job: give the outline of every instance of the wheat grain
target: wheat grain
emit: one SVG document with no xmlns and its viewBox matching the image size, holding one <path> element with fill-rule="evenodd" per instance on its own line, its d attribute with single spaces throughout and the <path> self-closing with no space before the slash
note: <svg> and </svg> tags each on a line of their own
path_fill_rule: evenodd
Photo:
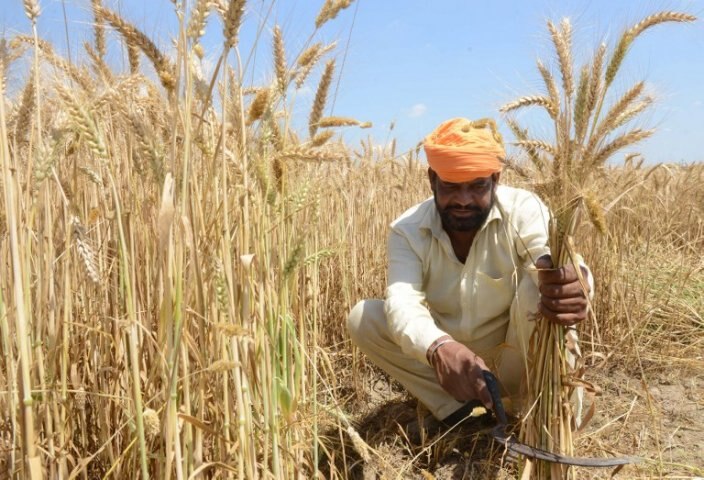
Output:
<svg viewBox="0 0 704 480">
<path fill-rule="evenodd" d="M 38 0 L 23 0 L 24 7 L 25 13 L 28 19 L 34 24 L 37 20 L 40 14 L 40 9 L 39 5 Z"/>
<path fill-rule="evenodd" d="M 192 9 L 187 29 L 187 35 L 195 44 L 205 33 L 205 29 L 208 15 L 210 14 L 211 0 L 197 0 L 197 1 Z"/>
<path fill-rule="evenodd" d="M 540 96 L 525 96 L 527 97 L 522 97 L 515 101 L 507 104 L 500 108 L 500 112 L 507 113 L 527 106 L 538 105 L 544 107 L 550 116 L 550 117 L 554 119 L 558 112 L 556 107 L 548 97 Z"/>
<path fill-rule="evenodd" d="M 161 424 L 160 419 L 158 413 L 154 410 L 150 408 L 147 408 L 143 411 L 142 416 L 144 424 L 144 432 L 147 439 L 149 442 L 156 440 L 159 436 L 161 432 Z"/>
<path fill-rule="evenodd" d="M 321 48 L 309 49 L 311 51 L 306 50 L 299 59 L 299 68 L 294 75 L 297 88 L 301 88 L 310 74 L 312 70 L 324 55 L 332 50 L 336 47 L 336 42 L 334 42 Z M 302 57 L 306 54 L 306 58 Z"/>
<path fill-rule="evenodd" d="M 587 164 L 593 168 L 601 166 L 607 159 L 617 151 L 625 147 L 636 143 L 651 136 L 654 132 L 654 130 L 649 130 L 635 129 L 619 136 L 607 144 L 600 150 L 590 158 Z"/>
<path fill-rule="evenodd" d="M 31 128 L 31 124 L 34 111 L 36 107 L 36 90 L 34 80 L 35 76 L 30 76 L 24 87 L 21 98 L 19 109 L 15 116 L 15 140 L 18 145 L 19 146 L 23 145 L 32 129 Z"/>
<path fill-rule="evenodd" d="M 664 11 L 649 16 L 642 20 L 622 34 L 609 62 L 605 76 L 605 85 L 609 86 L 613 81 L 617 72 L 621 65 L 627 51 L 635 38 L 649 28 L 662 23 L 669 22 L 692 22 L 696 20 L 695 16 L 678 12 L 668 11 Z"/>
<path fill-rule="evenodd" d="M 281 152 L 278 157 L 287 159 L 322 162 L 329 161 L 340 160 L 341 155 L 326 151 L 323 151 L 304 146 L 296 146 L 287 149 Z"/>
<path fill-rule="evenodd" d="M 91 150 L 100 158 L 107 158 L 107 150 L 99 130 L 98 130 L 91 114 L 83 108 L 68 89 L 68 88 L 61 84 L 56 84 L 56 90 L 67 109 L 72 122 L 86 139 Z"/>
<path fill-rule="evenodd" d="M 91 0 L 91 5 L 94 18 L 94 35 L 95 49 L 100 59 L 104 60 L 107 52 L 104 26 L 102 21 L 100 20 L 98 11 L 102 6 L 102 0 Z"/>
<path fill-rule="evenodd" d="M 261 118 L 269 105 L 270 99 L 270 88 L 261 88 L 257 93 L 255 97 L 250 104 L 247 116 L 247 124 L 250 125 Z"/>
<path fill-rule="evenodd" d="M 82 264 L 89 279 L 97 286 L 100 282 L 100 275 L 95 258 L 95 254 L 92 248 L 85 240 L 85 230 L 77 216 L 73 215 L 70 219 L 73 236 L 79 256 L 82 260 Z"/>
<path fill-rule="evenodd" d="M 227 49 L 234 48 L 238 42 L 238 35 L 244 13 L 245 0 L 230 0 L 227 10 L 224 15 L 223 35 L 225 40 L 225 48 Z"/>
<path fill-rule="evenodd" d="M 334 136 L 335 132 L 331 130 L 328 130 L 317 134 L 310 142 L 313 147 L 320 147 L 326 143 Z"/>
<path fill-rule="evenodd" d="M 338 15 L 340 11 L 347 8 L 351 5 L 353 0 L 326 0 L 317 17 L 316 16 L 315 24 L 316 28 L 320 28 L 324 24 L 333 19 Z"/>
<path fill-rule="evenodd" d="M 342 117 L 332 116 L 330 117 L 324 117 L 320 119 L 318 123 L 318 127 L 323 128 L 337 127 L 352 126 L 356 126 L 362 124 L 358 120 L 348 117 Z"/>
<path fill-rule="evenodd" d="M 553 145 L 547 142 L 539 140 L 520 140 L 514 143 L 527 149 L 537 150 L 541 150 L 552 155 L 556 155 L 557 151 Z"/>
<path fill-rule="evenodd" d="M 43 40 L 39 39 L 38 44 L 39 49 L 42 55 L 46 56 L 49 62 L 53 65 L 69 75 L 71 79 L 78 83 L 86 92 L 92 92 L 95 88 L 92 80 L 88 74 L 82 69 L 70 63 L 55 53 L 51 44 Z M 10 44 L 11 48 L 15 49 L 20 48 L 20 44 L 25 44 L 34 45 L 34 38 L 23 35 L 18 35 L 11 40 Z"/>
<path fill-rule="evenodd" d="M 560 97 L 556 82 L 555 82 L 554 78 L 550 72 L 538 58 L 537 62 L 537 67 L 545 83 L 549 98 L 553 105 L 555 110 L 559 110 L 560 106 Z"/>
<path fill-rule="evenodd" d="M 273 32 L 273 43 L 274 65 L 278 89 L 281 96 L 284 96 L 289 83 L 288 74 L 288 70 L 282 33 L 280 27 L 276 25 Z"/>
<path fill-rule="evenodd" d="M 587 115 L 587 105 L 589 94 L 589 88 L 590 70 L 588 66 L 583 66 L 581 70 L 578 84 L 577 93 L 575 100 L 574 113 L 574 121 L 575 137 L 578 142 L 584 137 L 589 123 L 589 118 Z"/>
<path fill-rule="evenodd" d="M 567 98 L 571 97 L 574 89 L 573 84 L 572 62 L 571 49 L 571 25 L 568 19 L 564 18 L 560 23 L 561 30 L 558 30 L 552 22 L 548 20 L 548 27 L 557 55 L 559 68 L 562 76 L 564 92 Z"/>
<path fill-rule="evenodd" d="M 323 115 L 323 111 L 326 104 L 328 92 L 331 84 L 335 66 L 335 60 L 330 60 L 326 63 L 325 68 L 316 92 L 309 118 L 309 134 L 311 138 L 315 136 L 318 126 L 318 124 Z"/>
<path fill-rule="evenodd" d="M 158 74 L 162 84 L 167 91 L 172 91 L 175 87 L 175 76 L 174 78 L 175 67 L 151 40 L 148 36 L 132 25 L 124 20 L 119 15 L 104 7 L 95 7 L 101 19 L 107 22 L 121 34 L 129 48 L 137 48 L 149 58 Z M 132 61 L 130 65 L 132 68 Z"/>
<path fill-rule="evenodd" d="M 591 222 L 601 234 L 606 234 L 607 231 L 604 210 L 602 206 L 597 199 L 595 194 L 590 191 L 585 194 L 583 198 L 586 210 L 589 216 Z"/>
<path fill-rule="evenodd" d="M 606 135 L 614 129 L 616 124 L 623 113 L 640 95 L 645 85 L 643 81 L 637 83 L 626 92 L 619 100 L 615 102 L 606 115 L 597 126 L 595 132 L 592 133 L 586 148 L 586 155 L 589 156 L 603 140 Z"/>
</svg>

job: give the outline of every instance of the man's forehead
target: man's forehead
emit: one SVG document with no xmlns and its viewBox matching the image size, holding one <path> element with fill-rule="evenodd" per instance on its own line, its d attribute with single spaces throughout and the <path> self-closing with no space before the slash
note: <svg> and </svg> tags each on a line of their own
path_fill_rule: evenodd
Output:
<svg viewBox="0 0 704 480">
<path fill-rule="evenodd" d="M 459 185 L 457 186 L 466 185 L 470 186 L 475 185 L 480 185 L 484 184 L 489 181 L 492 180 L 493 176 L 481 177 L 472 180 L 467 182 L 461 182 L 457 183 L 449 182 L 443 180 L 438 176 L 438 180 L 445 185 L 451 186 L 454 185 Z"/>
</svg>

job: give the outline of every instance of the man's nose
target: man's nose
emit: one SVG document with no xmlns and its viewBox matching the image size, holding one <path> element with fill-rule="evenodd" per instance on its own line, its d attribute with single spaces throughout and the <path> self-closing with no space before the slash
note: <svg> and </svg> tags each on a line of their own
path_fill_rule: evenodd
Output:
<svg viewBox="0 0 704 480">
<path fill-rule="evenodd" d="M 464 187 L 459 189 L 456 193 L 455 200 L 458 204 L 464 207 L 472 206 L 476 205 L 476 199 L 474 193 L 468 187 Z"/>
</svg>

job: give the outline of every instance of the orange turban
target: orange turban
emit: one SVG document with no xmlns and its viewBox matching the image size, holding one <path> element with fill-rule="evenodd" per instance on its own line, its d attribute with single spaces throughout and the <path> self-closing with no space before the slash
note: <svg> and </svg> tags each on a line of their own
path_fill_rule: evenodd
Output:
<svg viewBox="0 0 704 480">
<path fill-rule="evenodd" d="M 424 139 L 424 148 L 429 165 L 444 182 L 459 183 L 471 181 L 477 178 L 486 177 L 502 169 L 501 159 L 505 158 L 505 152 L 501 136 L 497 131 L 495 122 L 490 119 L 485 119 L 474 121 L 462 118 L 456 118 L 444 122 Z"/>
</svg>

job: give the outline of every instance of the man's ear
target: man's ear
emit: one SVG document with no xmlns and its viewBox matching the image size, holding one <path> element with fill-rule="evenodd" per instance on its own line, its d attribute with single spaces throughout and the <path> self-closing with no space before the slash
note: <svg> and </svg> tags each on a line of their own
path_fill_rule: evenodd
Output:
<svg viewBox="0 0 704 480">
<path fill-rule="evenodd" d="M 501 172 L 496 172 L 492 174 L 493 186 L 494 189 L 498 186 L 500 178 Z"/>
<path fill-rule="evenodd" d="M 428 177 L 430 184 L 431 189 L 434 193 L 435 191 L 435 187 L 437 175 L 429 166 L 428 171 Z"/>
</svg>

